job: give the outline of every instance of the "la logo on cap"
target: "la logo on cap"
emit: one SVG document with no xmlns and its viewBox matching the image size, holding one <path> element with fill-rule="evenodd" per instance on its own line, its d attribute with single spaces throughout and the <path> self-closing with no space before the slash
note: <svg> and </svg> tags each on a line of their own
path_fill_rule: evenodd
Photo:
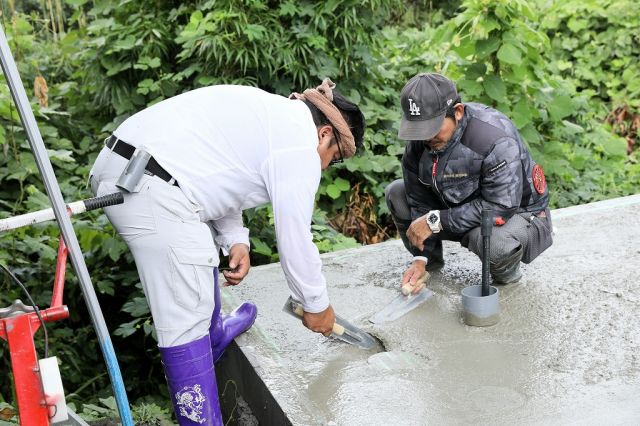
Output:
<svg viewBox="0 0 640 426">
<path fill-rule="evenodd" d="M 413 100 L 413 99 L 410 98 L 408 99 L 409 103 L 409 107 L 410 115 L 416 116 L 417 115 L 421 115 L 420 113 L 420 109 L 417 105 Z"/>
</svg>

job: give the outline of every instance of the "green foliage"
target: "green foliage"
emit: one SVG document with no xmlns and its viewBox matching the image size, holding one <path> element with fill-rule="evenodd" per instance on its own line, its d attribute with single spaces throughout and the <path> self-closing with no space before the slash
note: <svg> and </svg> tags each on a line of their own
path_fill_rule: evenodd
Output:
<svg viewBox="0 0 640 426">
<path fill-rule="evenodd" d="M 636 2 L 629 0 L 590 0 L 584 1 L 570 0 L 553 4 L 545 14 L 541 24 L 541 29 L 554 38 L 550 52 L 552 70 L 572 81 L 576 89 L 596 101 L 591 104 L 591 108 L 606 107 L 610 101 L 616 106 L 622 104 L 630 104 L 637 112 L 640 108 L 640 64 L 637 59 L 640 52 L 640 16 Z"/>
<path fill-rule="evenodd" d="M 551 191 L 552 206 L 559 207 L 607 198 L 612 196 L 633 193 L 640 180 L 632 159 L 626 157 L 626 141 L 609 131 L 601 121 L 605 116 L 590 103 L 590 91 L 579 89 L 592 83 L 580 79 L 589 74 L 587 66 L 580 68 L 586 73 L 570 79 L 558 74 L 557 61 L 550 60 L 551 52 L 558 52 L 567 38 L 549 31 L 552 38 L 540 28 L 536 20 L 539 14 L 577 21 L 567 2 L 550 10 L 535 10 L 536 4 L 522 0 L 512 1 L 465 0 L 462 5 L 462 11 L 446 25 L 442 26 L 430 42 L 443 46 L 446 52 L 456 52 L 457 58 L 442 65 L 442 71 L 457 81 L 463 99 L 476 101 L 493 106 L 512 118 L 535 158 L 544 168 Z M 626 46 L 621 56 L 630 60 L 630 46 Z M 598 80 L 599 84 L 606 85 L 608 80 L 603 72 Z M 592 45 L 577 56 L 588 56 Z M 586 21 L 579 25 L 572 24 L 574 28 L 586 28 Z M 621 35 L 619 40 L 632 40 L 625 35 Z M 595 50 L 602 51 L 606 50 L 596 45 Z M 598 31 L 598 25 L 594 25 L 593 31 Z M 588 2 L 593 10 L 598 8 Z"/>
</svg>

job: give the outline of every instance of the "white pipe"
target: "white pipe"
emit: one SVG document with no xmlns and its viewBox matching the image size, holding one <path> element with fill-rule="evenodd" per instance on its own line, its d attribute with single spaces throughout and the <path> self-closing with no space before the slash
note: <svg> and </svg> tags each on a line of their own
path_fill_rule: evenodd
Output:
<svg viewBox="0 0 640 426">
<path fill-rule="evenodd" d="M 16 229 L 21 227 L 51 220 L 55 220 L 55 215 L 52 208 L 46 209 L 4 219 L 0 219 L 0 232 L 4 232 L 12 229 Z M 67 204 L 68 211 L 70 209 L 72 214 L 82 213 L 86 211 L 85 202 L 81 200 Z"/>
</svg>

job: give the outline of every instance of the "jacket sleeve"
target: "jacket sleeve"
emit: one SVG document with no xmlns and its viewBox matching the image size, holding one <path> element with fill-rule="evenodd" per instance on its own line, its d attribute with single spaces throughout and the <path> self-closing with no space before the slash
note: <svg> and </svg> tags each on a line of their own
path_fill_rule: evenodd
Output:
<svg viewBox="0 0 640 426">
<path fill-rule="evenodd" d="M 508 136 L 497 140 L 492 149 L 484 159 L 481 167 L 480 188 L 480 196 L 472 201 L 450 209 L 441 211 L 440 215 L 443 229 L 459 234 L 463 234 L 480 225 L 481 221 L 482 209 L 487 208 L 495 211 L 496 216 L 501 216 L 506 222 L 517 210 L 522 199 L 523 177 L 522 164 L 520 158 L 520 149 L 516 140 Z"/>
<path fill-rule="evenodd" d="M 441 204 L 435 200 L 430 182 L 421 182 L 419 176 L 420 162 L 425 148 L 421 141 L 411 141 L 407 143 L 402 159 L 404 185 L 407 189 L 407 199 L 411 212 L 411 217 L 413 221 L 426 213 L 431 209 L 427 206 Z"/>
</svg>

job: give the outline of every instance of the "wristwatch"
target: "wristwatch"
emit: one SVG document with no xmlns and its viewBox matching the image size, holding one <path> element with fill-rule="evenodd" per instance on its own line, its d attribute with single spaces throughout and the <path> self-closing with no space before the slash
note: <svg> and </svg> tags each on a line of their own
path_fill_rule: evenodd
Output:
<svg viewBox="0 0 640 426">
<path fill-rule="evenodd" d="M 427 213 L 426 218 L 427 223 L 433 233 L 439 233 L 442 229 L 442 227 L 440 219 L 440 211 L 438 210 L 432 210 Z"/>
</svg>

